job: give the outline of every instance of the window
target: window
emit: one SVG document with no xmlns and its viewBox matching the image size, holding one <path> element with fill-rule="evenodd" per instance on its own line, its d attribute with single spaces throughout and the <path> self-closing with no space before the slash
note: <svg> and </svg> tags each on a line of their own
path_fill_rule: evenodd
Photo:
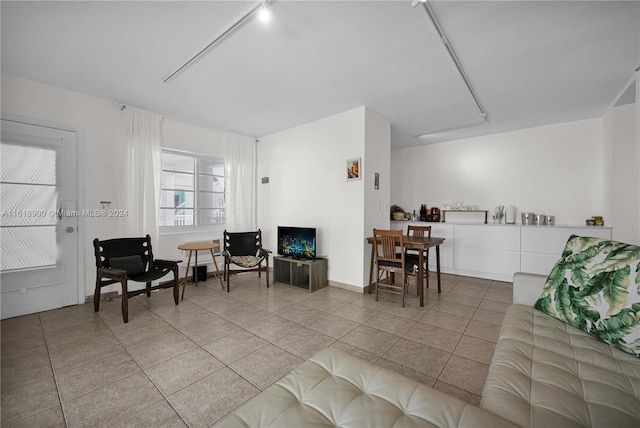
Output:
<svg viewBox="0 0 640 428">
<path fill-rule="evenodd" d="M 225 192 L 224 159 L 207 157 L 184 153 L 162 150 L 162 173 L 159 223 L 160 227 L 187 226 L 203 226 L 221 224 L 225 224 Z"/>
</svg>

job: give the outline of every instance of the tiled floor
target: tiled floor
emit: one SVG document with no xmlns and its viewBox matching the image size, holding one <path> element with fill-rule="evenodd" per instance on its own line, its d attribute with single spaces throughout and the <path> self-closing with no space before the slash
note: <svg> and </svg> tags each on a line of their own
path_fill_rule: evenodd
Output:
<svg viewBox="0 0 640 428">
<path fill-rule="evenodd" d="M 213 278 L 196 288 L 189 285 L 183 302 L 176 307 L 168 290 L 132 299 L 129 305 L 130 323 L 122 323 L 119 300 L 102 300 L 100 313 L 94 313 L 92 305 L 81 305 L 1 321 L 1 426 L 119 427 L 208 427 L 291 370 L 323 347 L 337 347 L 475 404 L 479 402 L 504 310 L 512 299 L 511 283 L 444 275 L 441 295 L 432 288 L 426 291 L 425 307 L 419 308 L 414 286 L 403 309 L 394 295 L 382 293 L 378 303 L 373 296 L 330 287 L 312 293 L 278 284 L 267 289 L 254 272 L 233 277 L 231 293 L 224 292 Z"/>
</svg>

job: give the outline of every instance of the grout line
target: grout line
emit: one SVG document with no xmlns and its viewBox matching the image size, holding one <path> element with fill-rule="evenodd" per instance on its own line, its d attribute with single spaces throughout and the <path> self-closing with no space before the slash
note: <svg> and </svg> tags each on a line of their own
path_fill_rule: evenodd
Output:
<svg viewBox="0 0 640 428">
<path fill-rule="evenodd" d="M 42 312 L 36 314 L 46 349 L 53 380 L 55 387 L 58 400 L 56 404 L 52 407 L 44 409 L 39 412 L 25 417 L 15 422 L 17 424 L 30 418 L 38 415 L 55 408 L 58 405 L 66 427 L 67 425 L 66 417 L 60 396 L 60 389 L 58 384 L 58 380 L 52 364 L 51 354 L 50 347 L 44 327 L 43 321 L 41 316 Z M 20 386 L 12 388 L 11 391 L 25 386 L 30 385 L 41 380 L 46 378 L 41 378 Z M 6 392 L 3 389 L 2 393 Z"/>
</svg>

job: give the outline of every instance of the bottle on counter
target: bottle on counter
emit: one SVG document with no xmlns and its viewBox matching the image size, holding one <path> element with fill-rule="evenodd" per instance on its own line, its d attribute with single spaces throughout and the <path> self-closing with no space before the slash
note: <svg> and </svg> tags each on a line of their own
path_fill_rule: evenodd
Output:
<svg viewBox="0 0 640 428">
<path fill-rule="evenodd" d="M 420 215 L 419 220 L 422 221 L 428 221 L 427 216 L 427 211 L 426 204 L 422 204 L 420 208 Z"/>
</svg>

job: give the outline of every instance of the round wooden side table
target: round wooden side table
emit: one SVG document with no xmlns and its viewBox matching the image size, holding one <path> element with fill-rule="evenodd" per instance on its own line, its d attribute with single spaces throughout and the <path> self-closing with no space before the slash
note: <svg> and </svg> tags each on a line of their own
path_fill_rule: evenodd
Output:
<svg viewBox="0 0 640 428">
<path fill-rule="evenodd" d="M 196 272 L 194 276 L 194 282 L 197 287 L 198 281 L 197 269 L 198 267 L 198 251 L 209 250 L 211 254 L 214 264 L 216 270 L 216 274 L 220 282 L 222 288 L 224 291 L 224 286 L 213 250 L 221 246 L 217 243 L 213 242 L 196 242 L 183 244 L 178 246 L 178 249 L 182 250 L 189 251 L 187 266 L 183 283 L 183 288 L 181 296 L 181 300 L 183 301 L 188 277 L 192 254 L 195 252 L 195 268 Z"/>
</svg>

